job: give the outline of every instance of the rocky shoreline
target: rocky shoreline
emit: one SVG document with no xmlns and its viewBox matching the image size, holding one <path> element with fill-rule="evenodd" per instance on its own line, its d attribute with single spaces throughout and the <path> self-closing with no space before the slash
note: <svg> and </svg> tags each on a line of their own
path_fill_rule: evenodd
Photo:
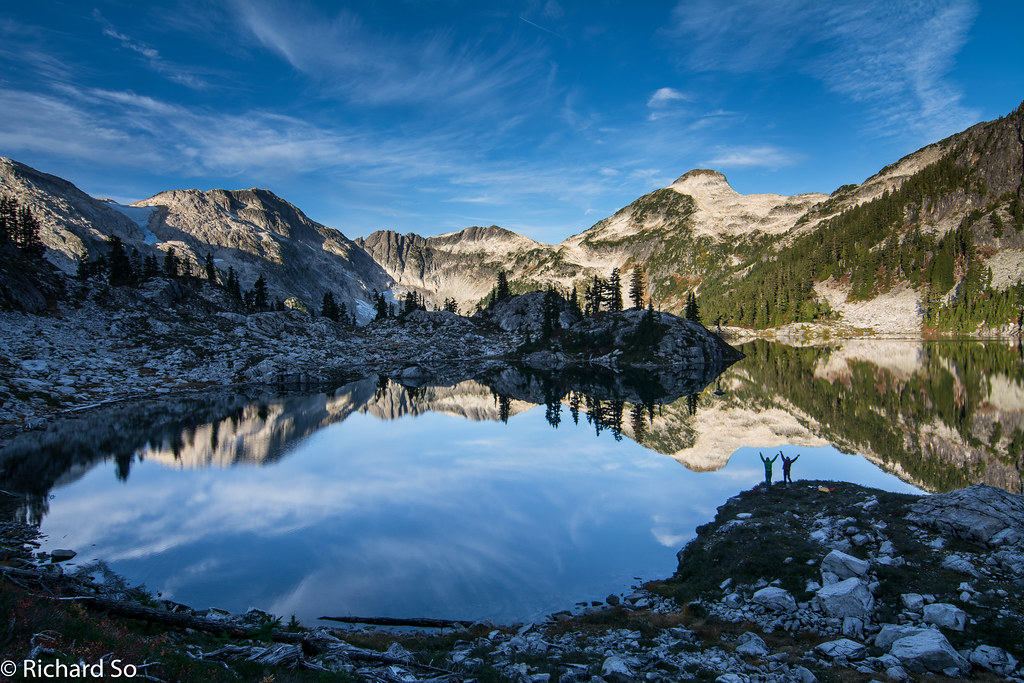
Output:
<svg viewBox="0 0 1024 683">
<path fill-rule="evenodd" d="M 93 565 L 64 573 L 58 559 L 31 553 L 31 532 L 5 525 L 5 580 L 24 588 L 39 602 L 41 589 L 78 597 L 101 613 L 122 614 L 121 620 L 163 623 L 160 641 L 177 655 L 163 655 L 187 668 L 210 666 L 236 671 L 252 664 L 276 680 L 303 680 L 301 673 L 329 672 L 359 680 L 500 680 L 529 682 L 714 680 L 719 681 L 911 680 L 923 676 L 970 677 L 986 680 L 1023 681 L 1024 603 L 1024 497 L 982 485 L 926 497 L 889 493 L 840 482 L 798 481 L 789 487 L 756 488 L 729 499 L 681 552 L 676 576 L 554 614 L 542 623 L 497 626 L 486 622 L 416 632 L 368 627 L 285 629 L 277 618 L 257 610 L 235 616 L 216 610 L 196 610 L 134 592 Z M 25 657 L 81 657 L 72 645 L 33 638 Z M 152 680 L 170 680 L 174 667 L 154 660 L 146 671 Z"/>
<path fill-rule="evenodd" d="M 520 347 L 530 338 L 536 339 L 541 327 L 543 292 L 516 296 L 479 315 L 468 318 L 444 311 L 418 311 L 361 326 L 344 324 L 296 310 L 242 314 L 223 290 L 198 280 L 191 285 L 157 277 L 138 288 L 83 286 L 44 315 L 0 311 L 4 343 L 0 348 L 0 434 L 36 427 L 55 415 L 99 404 L 149 396 L 233 386 L 323 385 L 375 372 L 404 381 L 423 383 L 435 366 L 460 364 L 464 369 L 498 360 L 517 359 L 540 368 L 578 364 L 615 368 L 626 364 L 619 341 L 638 325 L 643 312 L 630 311 L 589 319 L 579 337 L 610 338 L 609 346 L 582 351 L 539 350 L 521 358 Z M 649 368 L 703 366 L 725 363 L 743 356 L 699 325 L 668 314 L 653 314 L 663 329 L 660 342 L 646 353 L 642 365 Z M 562 323 L 566 329 L 579 320 L 562 310 Z"/>
</svg>

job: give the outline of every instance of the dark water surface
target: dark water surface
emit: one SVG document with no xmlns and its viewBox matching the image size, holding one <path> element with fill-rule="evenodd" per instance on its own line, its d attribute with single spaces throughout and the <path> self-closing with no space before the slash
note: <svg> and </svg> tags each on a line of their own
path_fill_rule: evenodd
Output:
<svg viewBox="0 0 1024 683">
<path fill-rule="evenodd" d="M 749 357 L 716 376 L 617 377 L 550 375 L 499 368 L 446 386 L 406 386 L 373 376 L 324 393 L 265 396 L 222 394 L 169 404 L 125 407 L 20 438 L 0 450 L 4 489 L 26 492 L 22 515 L 39 520 L 49 547 L 76 548 L 81 563 L 99 557 L 133 581 L 192 606 L 242 611 L 252 606 L 312 624 L 321 615 L 414 616 L 525 621 L 674 572 L 677 551 L 726 499 L 764 479 L 758 452 L 802 454 L 793 471 L 796 478 L 849 481 L 894 491 L 946 490 L 982 480 L 1019 493 L 1024 422 L 1024 382 L 1017 347 L 994 344 L 861 343 L 834 349 L 793 348 L 763 342 L 742 347 Z"/>
</svg>

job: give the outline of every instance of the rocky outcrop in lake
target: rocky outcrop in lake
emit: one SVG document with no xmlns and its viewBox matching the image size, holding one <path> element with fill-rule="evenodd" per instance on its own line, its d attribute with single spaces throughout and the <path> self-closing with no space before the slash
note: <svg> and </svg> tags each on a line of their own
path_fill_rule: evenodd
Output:
<svg viewBox="0 0 1024 683">
<path fill-rule="evenodd" d="M 520 682 L 713 680 L 728 683 L 754 680 L 805 683 L 848 676 L 907 682 L 923 675 L 1023 681 L 1024 614 L 1020 590 L 1024 568 L 999 560 L 999 551 L 1020 547 L 1021 497 L 980 486 L 927 498 L 889 493 L 836 482 L 798 482 L 789 488 L 753 489 L 725 502 L 716 516 L 681 553 L 677 576 L 571 607 L 534 624 L 448 623 L 438 638 L 358 626 L 291 631 L 275 628 L 274 616 L 254 608 L 238 616 L 213 609 L 197 610 L 166 600 L 144 608 L 131 602 L 137 595 L 94 564 L 67 574 L 52 569 L 68 556 L 41 557 L 22 552 L 3 572 L 22 583 L 52 586 L 63 580 L 65 593 L 93 595 L 90 606 L 164 625 L 164 629 L 190 628 L 175 640 L 197 667 L 210 662 L 231 668 L 246 660 L 259 662 L 269 671 L 299 669 L 410 681 L 494 678 Z M 12 546 L 32 537 L 4 526 Z M 197 630 L 221 634 L 219 642 L 197 641 Z M 964 527 L 973 519 L 985 522 L 981 537 Z M 164 665 L 154 661 L 149 673 L 159 673 Z"/>
<path fill-rule="evenodd" d="M 712 523 L 698 530 L 698 537 L 680 552 L 678 576 L 656 586 L 659 592 L 696 601 L 704 609 L 729 623 L 755 624 L 766 633 L 782 633 L 784 638 L 813 632 L 823 640 L 802 657 L 817 668 L 845 667 L 899 681 L 926 673 L 960 677 L 975 671 L 1013 676 L 1023 656 L 1024 606 L 1019 599 L 1024 582 L 1021 530 L 1024 526 L 1024 497 L 982 485 L 924 498 L 874 491 L 849 484 L 826 482 L 798 482 L 790 487 L 757 488 L 725 503 Z"/>
</svg>

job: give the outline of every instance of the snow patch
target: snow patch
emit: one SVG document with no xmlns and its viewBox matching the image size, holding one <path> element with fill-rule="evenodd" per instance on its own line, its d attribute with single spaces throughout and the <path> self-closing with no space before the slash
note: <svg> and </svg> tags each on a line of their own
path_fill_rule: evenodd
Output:
<svg viewBox="0 0 1024 683">
<path fill-rule="evenodd" d="M 158 209 L 157 207 L 147 206 L 138 207 L 122 205 L 112 201 L 108 202 L 109 207 L 117 211 L 131 220 L 143 231 L 143 240 L 148 245 L 152 245 L 161 241 L 157 236 L 148 229 L 149 222 L 152 216 Z"/>
</svg>

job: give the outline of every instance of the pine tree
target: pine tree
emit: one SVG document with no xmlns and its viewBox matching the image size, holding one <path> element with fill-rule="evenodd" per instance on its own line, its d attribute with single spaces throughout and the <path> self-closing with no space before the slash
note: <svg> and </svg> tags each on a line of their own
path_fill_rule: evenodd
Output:
<svg viewBox="0 0 1024 683">
<path fill-rule="evenodd" d="M 588 303 L 591 316 L 596 315 L 600 312 L 601 304 L 604 299 L 604 281 L 600 279 L 597 275 L 594 275 L 592 284 L 589 289 Z"/>
<path fill-rule="evenodd" d="M 377 321 L 382 320 L 388 316 L 388 308 L 387 303 L 382 292 L 378 292 L 374 289 L 375 316 L 374 320 Z"/>
<path fill-rule="evenodd" d="M 552 285 L 549 284 L 544 296 L 543 302 L 541 339 L 546 339 L 550 338 L 554 330 L 560 327 L 559 319 L 559 296 L 554 289 Z"/>
<path fill-rule="evenodd" d="M 498 271 L 495 294 L 495 301 L 503 301 L 507 299 L 511 296 L 507 275 L 505 271 Z"/>
<path fill-rule="evenodd" d="M 179 274 L 179 261 L 173 247 L 170 247 L 166 252 L 163 265 L 163 273 L 165 277 L 173 278 L 177 278 Z"/>
<path fill-rule="evenodd" d="M 252 304 L 255 309 L 259 310 L 263 310 L 267 309 L 268 303 L 268 291 L 266 282 L 262 274 L 261 274 L 254 283 L 253 288 L 253 297 Z"/>
<path fill-rule="evenodd" d="M 696 298 L 692 291 L 687 294 L 685 309 L 685 319 L 700 323 L 700 317 L 699 310 Z"/>
<path fill-rule="evenodd" d="M 634 311 L 643 309 L 646 296 L 646 274 L 643 267 L 639 265 L 633 268 L 630 286 L 629 297 L 633 304 Z"/>
<path fill-rule="evenodd" d="M 620 272 L 618 268 L 614 268 L 607 282 L 606 291 L 607 303 L 609 311 L 623 311 L 623 303 Z"/>
<path fill-rule="evenodd" d="M 76 278 L 82 281 L 86 281 L 91 277 L 93 268 L 91 260 L 88 251 L 84 251 L 78 261 L 76 274 Z"/>
<path fill-rule="evenodd" d="M 159 275 L 159 271 L 157 259 L 154 254 L 150 254 L 143 259 L 143 264 L 141 276 L 143 280 L 149 279 Z"/>
<path fill-rule="evenodd" d="M 33 256 L 41 257 L 45 251 L 45 247 L 40 240 L 39 234 L 40 224 L 27 206 L 17 210 L 17 227 L 15 233 L 15 242 L 22 251 Z"/>
<path fill-rule="evenodd" d="M 232 266 L 229 266 L 229 269 L 225 285 L 226 290 L 231 298 L 238 302 L 243 302 L 243 298 L 238 277 Z"/>
<path fill-rule="evenodd" d="M 321 315 L 333 321 L 337 322 L 340 318 L 341 312 L 331 291 L 327 291 L 324 295 L 321 308 Z"/>
<path fill-rule="evenodd" d="M 403 308 L 401 316 L 406 316 L 414 311 L 418 308 L 418 301 L 415 293 L 409 290 L 404 298 Z"/>
<path fill-rule="evenodd" d="M 573 286 L 569 301 L 571 309 L 577 316 L 582 317 L 584 312 L 581 309 L 577 288 Z"/>
<path fill-rule="evenodd" d="M 0 197 L 0 244 L 9 241 L 14 241 L 17 224 L 17 202 L 14 198 L 4 195 Z"/>
<path fill-rule="evenodd" d="M 107 270 L 107 279 L 109 284 L 113 286 L 120 286 L 128 284 L 132 279 L 133 275 L 131 265 L 125 248 L 120 238 L 116 236 L 110 236 L 107 241 L 110 248 L 106 258 Z"/>
<path fill-rule="evenodd" d="M 211 252 L 207 252 L 204 263 L 204 267 L 206 279 L 212 284 L 217 284 L 218 280 L 217 275 L 217 271 L 212 253 Z"/>
</svg>

